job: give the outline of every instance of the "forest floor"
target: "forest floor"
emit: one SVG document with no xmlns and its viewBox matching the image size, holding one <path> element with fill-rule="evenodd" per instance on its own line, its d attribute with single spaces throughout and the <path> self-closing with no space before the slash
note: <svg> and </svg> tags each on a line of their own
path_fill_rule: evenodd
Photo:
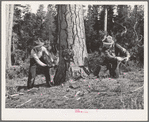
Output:
<svg viewBox="0 0 149 122">
<path fill-rule="evenodd" d="M 45 78 L 43 75 L 39 75 L 36 77 L 35 86 L 31 90 L 27 90 L 26 86 L 27 82 L 27 77 L 21 78 L 12 79 L 10 80 L 6 79 L 6 84 L 5 107 L 8 108 L 38 108 L 61 109 L 144 109 L 144 71 L 142 70 L 137 70 L 139 71 L 135 71 L 123 72 L 118 79 L 106 78 L 98 79 L 100 78 L 89 78 L 89 77 L 78 79 L 80 80 L 74 81 L 66 82 L 58 86 L 46 87 L 46 83 Z"/>
</svg>

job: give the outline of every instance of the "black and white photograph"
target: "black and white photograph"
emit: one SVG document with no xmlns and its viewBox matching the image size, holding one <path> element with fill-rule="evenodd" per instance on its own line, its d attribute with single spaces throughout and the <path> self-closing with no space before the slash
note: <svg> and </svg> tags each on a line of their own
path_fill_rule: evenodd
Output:
<svg viewBox="0 0 149 122">
<path fill-rule="evenodd" d="M 1 47 L 1 76 L 2 95 L 1 99 L 2 103 L 2 120 L 36 120 L 59 121 L 68 120 L 72 121 L 85 120 L 83 121 L 92 120 L 96 121 L 105 120 L 116 121 L 137 120 L 142 121 L 148 119 L 148 52 L 148 2 L 144 1 L 141 2 L 137 1 L 64 1 L 1 1 L 1 30 L 2 34 Z"/>
</svg>

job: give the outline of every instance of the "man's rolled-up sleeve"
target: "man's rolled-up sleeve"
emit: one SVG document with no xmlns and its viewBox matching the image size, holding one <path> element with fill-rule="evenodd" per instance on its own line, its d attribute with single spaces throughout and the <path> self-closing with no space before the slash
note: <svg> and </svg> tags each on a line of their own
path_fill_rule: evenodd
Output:
<svg viewBox="0 0 149 122">
<path fill-rule="evenodd" d="M 34 51 L 33 49 L 31 52 L 32 57 L 34 58 L 38 65 L 39 64 L 41 66 L 45 66 L 47 64 L 45 64 L 41 61 L 40 60 L 37 55 Z"/>
<path fill-rule="evenodd" d="M 130 53 L 124 48 L 118 44 L 116 44 L 115 46 L 115 50 L 116 56 L 120 51 L 120 55 L 121 54 L 127 57 L 130 57 Z"/>
</svg>

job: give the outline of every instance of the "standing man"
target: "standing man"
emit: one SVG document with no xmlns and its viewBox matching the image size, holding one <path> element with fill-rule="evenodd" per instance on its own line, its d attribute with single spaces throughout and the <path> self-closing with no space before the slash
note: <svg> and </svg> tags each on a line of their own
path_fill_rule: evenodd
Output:
<svg viewBox="0 0 149 122">
<path fill-rule="evenodd" d="M 127 62 L 129 60 L 130 56 L 129 52 L 124 48 L 122 47 L 118 44 L 113 41 L 111 36 L 108 36 L 106 37 L 102 40 L 103 44 L 102 52 L 103 52 L 105 59 L 104 58 L 104 63 L 107 67 L 107 68 L 109 71 L 111 77 L 118 78 L 119 76 L 119 63 L 120 65 L 121 61 L 125 61 Z"/>
<path fill-rule="evenodd" d="M 44 53 L 49 56 L 50 56 L 51 62 L 53 62 L 53 60 L 46 48 L 43 45 L 45 44 L 39 40 L 41 39 L 38 39 L 38 40 L 34 42 L 34 46 L 32 50 L 31 51 L 30 65 L 29 70 L 29 74 L 28 78 L 27 87 L 29 89 L 33 87 L 34 85 L 34 83 L 36 75 L 36 70 L 38 67 L 42 67 L 44 71 L 44 74 L 46 78 L 46 82 L 48 86 L 51 86 L 50 79 L 49 68 L 47 64 L 46 64 L 44 59 L 43 56 Z"/>
</svg>

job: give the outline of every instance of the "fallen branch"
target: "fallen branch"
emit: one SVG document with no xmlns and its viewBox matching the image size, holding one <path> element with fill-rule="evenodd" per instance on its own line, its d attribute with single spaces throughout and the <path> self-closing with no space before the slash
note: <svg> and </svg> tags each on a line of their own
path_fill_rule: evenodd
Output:
<svg viewBox="0 0 149 122">
<path fill-rule="evenodd" d="M 67 96 L 63 96 L 64 98 L 69 99 Z"/>
<path fill-rule="evenodd" d="M 24 103 L 20 104 L 22 105 L 17 105 L 16 108 L 19 107 L 20 107 L 27 103 L 31 101 L 31 99 L 30 99 Z"/>
<path fill-rule="evenodd" d="M 16 97 L 14 96 L 24 95 L 24 93 L 21 93 L 10 95 L 7 93 L 6 97 L 9 98 Z"/>
<path fill-rule="evenodd" d="M 75 100 L 80 100 L 81 98 L 80 97 Z"/>
<path fill-rule="evenodd" d="M 18 96 L 19 95 L 23 95 L 25 93 L 17 93 L 19 94 L 8 95 L 11 97 Z"/>
<path fill-rule="evenodd" d="M 143 88 L 144 86 L 144 85 L 140 87 L 130 92 L 134 92 L 139 90 Z"/>
<path fill-rule="evenodd" d="M 38 90 L 38 88 L 34 88 L 27 90 L 27 92 L 34 90 Z"/>
<path fill-rule="evenodd" d="M 75 96 L 76 96 L 82 92 L 78 91 Z"/>
</svg>

